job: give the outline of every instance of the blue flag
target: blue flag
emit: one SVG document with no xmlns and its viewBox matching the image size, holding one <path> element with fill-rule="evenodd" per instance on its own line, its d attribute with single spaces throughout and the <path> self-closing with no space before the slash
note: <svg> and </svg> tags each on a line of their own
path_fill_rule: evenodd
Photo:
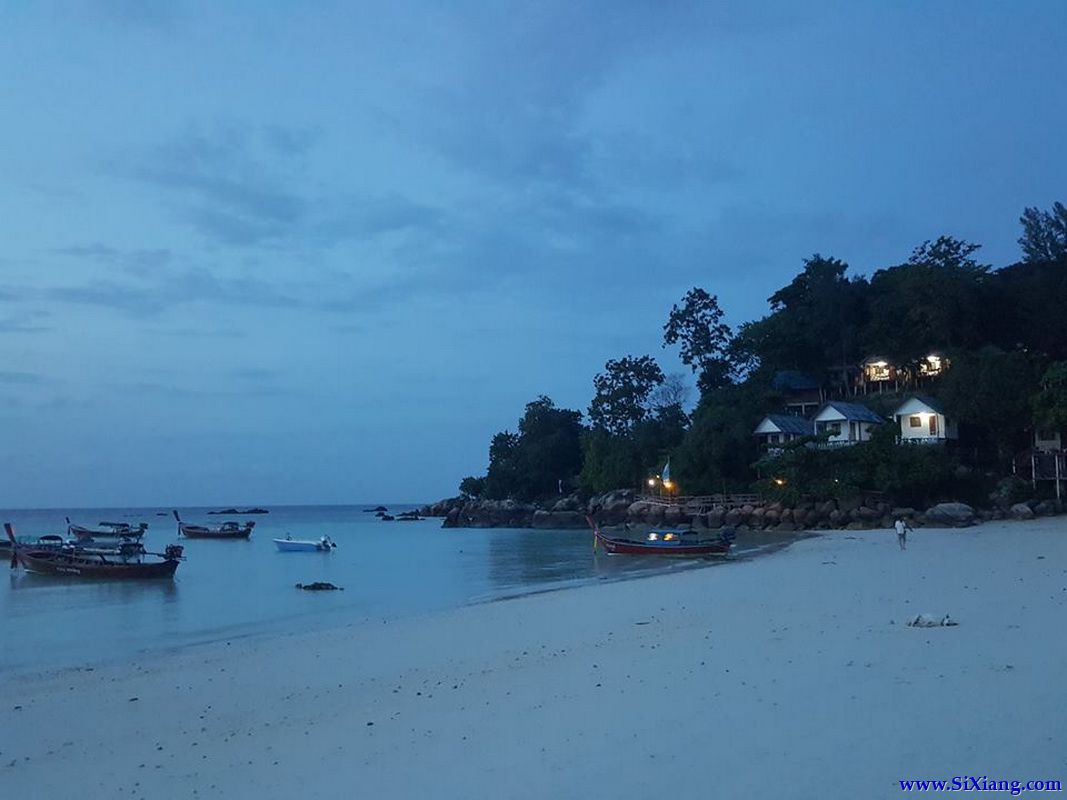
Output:
<svg viewBox="0 0 1067 800">
<path fill-rule="evenodd" d="M 661 476 L 663 481 L 666 482 L 670 480 L 670 462 L 669 457 L 665 466 L 662 471 Z"/>
</svg>

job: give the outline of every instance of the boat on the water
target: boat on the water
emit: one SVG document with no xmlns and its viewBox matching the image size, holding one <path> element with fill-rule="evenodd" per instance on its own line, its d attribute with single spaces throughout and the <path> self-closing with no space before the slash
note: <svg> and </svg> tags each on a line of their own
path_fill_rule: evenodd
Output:
<svg viewBox="0 0 1067 800">
<path fill-rule="evenodd" d="M 701 538 L 696 532 L 680 530 L 652 530 L 642 539 L 609 536 L 603 533 L 594 519 L 587 517 L 588 522 L 594 533 L 594 551 L 599 545 L 609 554 L 648 555 L 698 557 L 728 555 L 736 534 L 732 528 L 726 528 L 715 538 Z"/>
<path fill-rule="evenodd" d="M 217 527 L 210 527 L 183 523 L 178 513 L 175 509 L 172 513 L 177 521 L 179 535 L 189 538 L 216 539 L 248 539 L 251 535 L 255 526 L 255 521 L 248 521 L 241 523 L 230 521 L 224 522 Z"/>
<path fill-rule="evenodd" d="M 183 557 L 182 545 L 168 545 L 163 553 L 149 553 L 141 542 L 132 540 L 123 541 L 113 546 L 89 546 L 76 541 L 63 541 L 60 536 L 42 537 L 35 543 L 17 542 L 12 524 L 5 522 L 4 527 L 12 552 L 12 566 L 20 565 L 29 572 L 62 576 L 135 579 L 172 577 Z"/>
<path fill-rule="evenodd" d="M 296 551 L 308 552 L 313 551 L 329 552 L 336 548 L 336 544 L 327 536 L 323 536 L 316 540 L 304 540 L 292 539 L 289 535 L 284 539 L 273 539 L 278 550 L 283 552 Z"/>
<path fill-rule="evenodd" d="M 127 523 L 102 521 L 94 528 L 73 524 L 68 516 L 66 519 L 68 527 L 68 536 L 84 541 L 106 539 L 139 539 L 143 537 L 148 527 L 148 523 L 140 523 L 135 527 Z"/>
</svg>

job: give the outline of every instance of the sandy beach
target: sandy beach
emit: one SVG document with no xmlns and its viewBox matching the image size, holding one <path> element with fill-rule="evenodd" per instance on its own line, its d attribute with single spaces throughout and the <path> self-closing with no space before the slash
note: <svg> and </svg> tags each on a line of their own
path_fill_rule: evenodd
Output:
<svg viewBox="0 0 1067 800">
<path fill-rule="evenodd" d="M 805 540 L 770 556 L 705 569 L 542 594 L 392 622 L 363 623 L 326 632 L 240 639 L 145 655 L 135 663 L 102 664 L 6 682 L 0 717 L 0 785 L 8 797 L 507 798 L 613 797 L 878 798 L 901 797 L 900 779 L 966 777 L 1067 780 L 1066 698 L 1067 519 L 1051 518 L 1027 523 L 991 523 L 965 530 L 918 530 L 902 553 L 890 531 L 836 532 Z M 957 627 L 912 628 L 905 622 L 923 612 L 958 620 Z M 4 647 L 19 647 L 18 630 L 7 630 Z"/>
</svg>

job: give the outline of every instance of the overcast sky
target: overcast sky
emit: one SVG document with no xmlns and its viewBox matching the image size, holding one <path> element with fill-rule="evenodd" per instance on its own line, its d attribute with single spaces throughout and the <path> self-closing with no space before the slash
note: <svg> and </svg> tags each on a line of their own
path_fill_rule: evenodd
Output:
<svg viewBox="0 0 1067 800">
<path fill-rule="evenodd" d="M 514 425 L 526 402 L 545 392 L 562 406 L 586 410 L 595 374 L 609 358 L 650 353 L 671 373 L 684 368 L 659 342 L 669 306 L 696 284 L 718 295 L 732 324 L 762 315 L 768 298 L 814 251 L 844 259 L 859 273 L 902 262 L 916 244 L 944 233 L 981 243 L 984 260 L 998 267 L 1018 259 L 1019 216 L 1024 207 L 1067 200 L 1067 108 L 1062 71 L 1067 2 L 784 2 L 292 3 L 117 0 L 9 1 L 0 12 L 0 422 L 5 462 L 0 507 L 426 501 L 453 494 L 464 475 L 484 473 L 490 436 Z"/>
</svg>

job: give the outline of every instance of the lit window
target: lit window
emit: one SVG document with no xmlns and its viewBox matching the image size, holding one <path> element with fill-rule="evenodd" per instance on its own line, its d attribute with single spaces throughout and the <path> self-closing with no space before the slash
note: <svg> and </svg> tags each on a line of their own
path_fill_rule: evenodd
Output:
<svg viewBox="0 0 1067 800">
<path fill-rule="evenodd" d="M 922 427 L 922 422 L 921 417 L 917 415 L 909 416 L 909 423 L 910 427 L 914 428 L 918 428 Z"/>
</svg>

